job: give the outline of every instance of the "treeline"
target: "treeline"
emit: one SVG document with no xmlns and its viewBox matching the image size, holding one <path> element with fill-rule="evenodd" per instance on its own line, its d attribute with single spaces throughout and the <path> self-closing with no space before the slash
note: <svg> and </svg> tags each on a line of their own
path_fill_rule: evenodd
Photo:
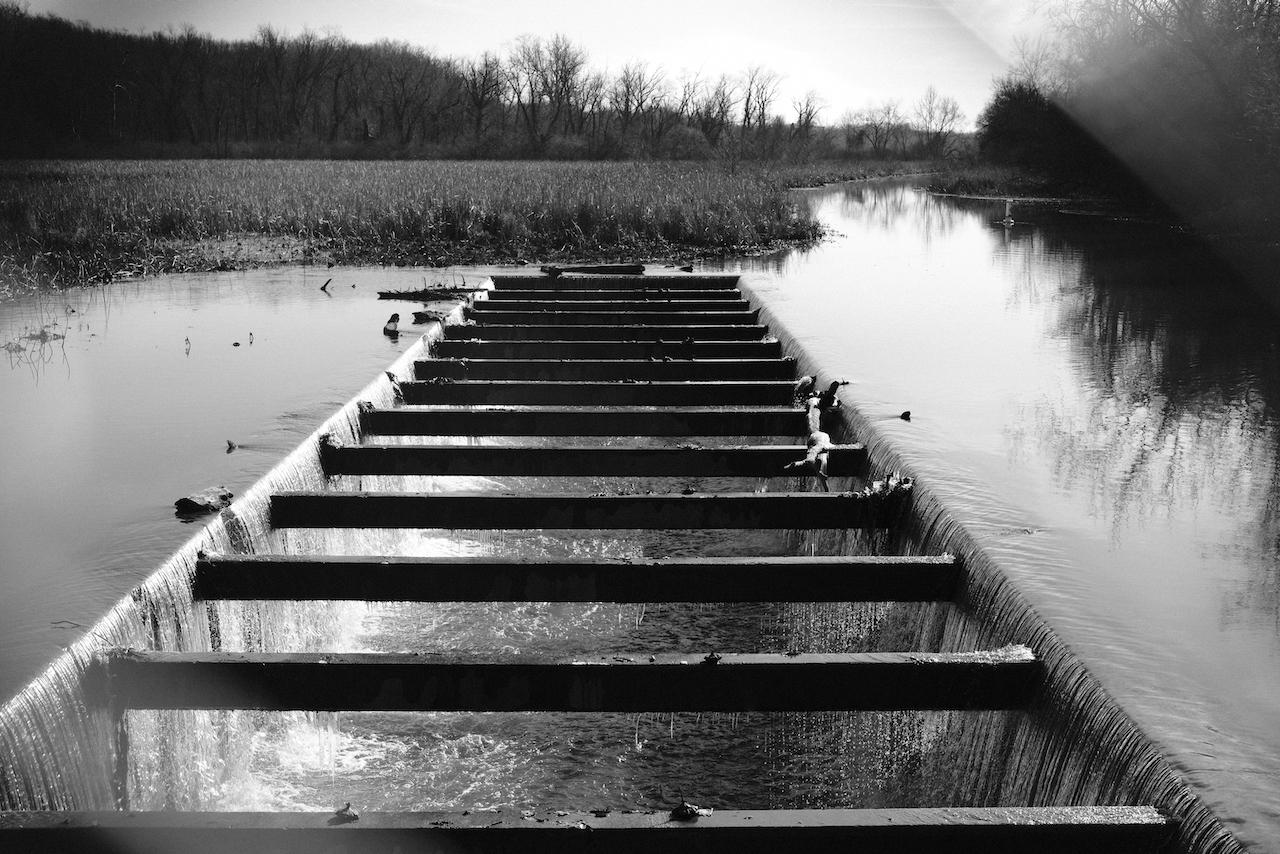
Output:
<svg viewBox="0 0 1280 854">
<path fill-rule="evenodd" d="M 1059 176 L 1098 183 L 1127 180 L 1147 188 L 1182 217 L 1207 232 L 1263 235 L 1274 241 L 1274 226 L 1280 219 L 1280 0 L 1057 0 L 1052 6 L 1054 39 L 1038 45 L 1025 45 L 1020 60 L 977 122 L 981 150 L 988 158 L 1039 168 Z"/>
<path fill-rule="evenodd" d="M 661 70 L 638 60 L 611 74 L 594 69 L 584 48 L 562 36 L 522 38 L 506 51 L 467 59 L 444 57 L 397 40 L 365 45 L 307 31 L 291 37 L 265 26 L 249 41 L 224 42 L 188 29 L 143 36 L 95 29 L 50 16 L 32 16 L 13 1 L 0 4 L 0 157 L 121 156 L 623 159 L 828 159 L 853 156 L 942 157 L 954 150 L 962 117 L 955 101 L 930 89 L 912 111 L 892 103 L 848 117 L 837 127 L 824 127 L 819 120 L 824 104 L 814 91 L 789 105 L 779 102 L 780 75 L 758 64 L 739 75 L 669 79 Z"/>
</svg>

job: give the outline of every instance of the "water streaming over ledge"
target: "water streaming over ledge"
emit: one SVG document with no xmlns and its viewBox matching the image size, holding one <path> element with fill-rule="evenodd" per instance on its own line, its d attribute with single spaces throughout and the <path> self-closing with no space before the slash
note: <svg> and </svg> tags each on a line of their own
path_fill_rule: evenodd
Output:
<svg viewBox="0 0 1280 854">
<path fill-rule="evenodd" d="M 267 530 L 264 500 L 273 491 L 352 486 L 341 478 L 328 483 L 318 468 L 315 451 L 320 433 L 354 440 L 354 400 L 174 557 L 0 713 L 14 777 L 4 788 L 4 808 L 111 808 L 125 793 L 131 809 L 316 809 L 344 799 L 383 809 L 594 804 L 619 808 L 660 806 L 678 792 L 696 792 L 707 803 L 748 807 L 866 805 L 915 802 L 889 784 L 919 760 L 928 728 L 918 714 L 793 715 L 410 715 L 131 711 L 119 722 L 104 705 L 93 662 L 95 650 L 115 645 L 164 650 L 424 650 L 465 648 L 483 653 L 666 650 L 875 650 L 901 646 L 883 631 L 891 612 L 914 606 L 862 603 L 809 605 L 395 604 L 221 602 L 194 606 L 189 593 L 195 557 L 200 551 L 377 554 L 498 554 L 644 557 L 689 554 L 787 554 L 804 547 L 795 532 L 600 532 L 596 533 Z M 397 484 L 426 489 L 536 486 L 471 478 L 411 478 Z M 579 488 L 681 489 L 689 483 L 609 479 L 577 483 Z M 726 479 L 710 488 L 765 490 L 765 479 Z M 358 398 L 390 405 L 389 386 L 379 379 Z M 843 756 L 846 767 L 826 780 L 813 769 L 828 766 L 833 755 Z M 421 350 L 414 347 L 392 369 L 402 377 Z M 112 787 L 125 761 L 126 793 Z M 381 478 L 363 478 L 363 486 L 387 485 Z"/>
<path fill-rule="evenodd" d="M 779 550 L 823 554 L 871 552 L 901 544 L 922 554 L 948 550 L 964 558 L 973 582 L 965 610 L 926 606 L 782 606 L 772 614 L 695 612 L 664 628 L 687 642 L 687 623 L 744 623 L 739 628 L 716 626 L 722 638 L 821 648 L 962 650 L 1030 642 L 1060 675 L 1061 690 L 1030 715 L 994 713 L 769 716 L 764 722 L 741 716 L 441 716 L 424 728 L 421 716 L 267 715 L 248 713 L 129 713 L 130 777 L 135 806 L 227 809 L 324 807 L 357 792 L 389 809 L 559 802 L 581 806 L 589 796 L 613 805 L 653 806 L 670 801 L 670 786 L 706 785 L 698 743 L 715 745 L 726 786 L 712 794 L 726 806 L 1150 803 L 1191 816 L 1183 835 L 1191 850 L 1231 851 L 1235 845 L 1199 807 L 1125 715 L 1121 714 L 932 495 L 926 481 L 917 498 L 917 518 L 900 544 L 854 536 L 782 534 Z M 272 472 L 265 486 L 199 536 L 1 712 L 5 808 L 84 808 L 111 806 L 114 723 L 81 677 L 98 645 L 194 650 L 223 648 L 332 649 L 381 635 L 393 645 L 409 622 L 423 635 L 480 617 L 567 623 L 604 638 L 609 627 L 654 629 L 662 608 L 561 609 L 558 613 L 510 608 L 482 611 L 412 606 L 303 605 L 227 603 L 192 611 L 188 583 L 196 549 L 251 553 L 267 542 L 296 551 L 316 546 L 311 534 L 268 532 L 261 526 L 261 499 L 271 489 L 324 488 L 309 442 Z M 451 764 L 487 769 L 491 790 L 435 777 L 436 801 L 413 794 L 423 772 Z M 881 439 L 875 422 L 850 407 L 850 434 L 870 442 L 877 472 L 909 467 Z M 463 539 L 481 554 L 530 547 L 526 536 L 494 532 Z M 344 551 L 380 553 L 391 545 L 382 533 L 332 533 Z M 654 767 L 611 788 L 589 782 L 607 766 L 642 765 L 653 757 Z M 411 533 L 405 553 L 448 553 L 459 544 L 432 533 Z M 552 774 L 544 771 L 565 731 L 581 734 Z M 380 780 L 389 765 L 416 785 L 392 792 Z M 587 538 L 563 546 L 577 553 L 599 553 L 599 545 Z M 610 547 L 652 554 L 653 545 L 632 541 Z M 376 383 L 361 397 L 386 402 L 385 384 Z M 554 632 L 527 629 L 519 643 L 548 639 Z M 321 429 L 351 438 L 350 420 Z M 528 729 L 534 717 L 552 719 L 544 730 Z M 707 544 L 665 544 L 694 550 Z"/>
<path fill-rule="evenodd" d="M 1274 724 L 1280 712 L 1280 638 L 1276 590 L 1280 536 L 1276 441 L 1280 330 L 1275 313 L 1197 241 L 1163 227 L 1044 205 L 1014 205 L 1017 226 L 1002 226 L 1003 201 L 939 198 L 891 180 L 834 187 L 803 194 L 838 235 L 821 247 L 743 263 L 751 285 L 818 365 L 854 382 L 847 392 L 906 463 L 926 476 L 926 484 L 1088 666 L 1199 795 L 1212 805 L 1251 851 L 1280 848 L 1280 738 Z"/>
<path fill-rule="evenodd" d="M 98 652 L 113 647 L 204 652 L 218 648 L 223 632 L 257 648 L 286 648 L 291 644 L 324 645 L 334 639 L 344 605 L 250 603 L 225 622 L 219 610 L 194 605 L 191 596 L 193 571 L 199 552 L 251 553 L 265 535 L 269 495 L 276 490 L 323 488 L 326 481 L 318 459 L 318 436 L 327 433 L 347 442 L 355 440 L 357 424 L 353 400 L 275 467 L 247 493 L 195 535 L 129 595 L 120 600 L 89 631 L 66 649 L 42 674 L 0 708 L 0 756 L 4 757 L 0 809 L 111 809 L 120 797 L 116 787 L 120 722 L 107 707 L 105 691 L 96 663 Z M 202 741 L 211 731 L 192 727 L 165 726 L 154 729 L 155 749 L 146 747 L 146 732 L 139 732 L 137 756 L 152 757 L 174 769 L 207 765 L 218 752 Z M 390 384 L 382 378 L 364 389 L 358 398 L 388 405 L 393 401 Z M 392 370 L 407 372 L 419 345 L 398 359 Z M 169 793 L 175 805 L 183 801 Z"/>
<path fill-rule="evenodd" d="M 1046 688 L 1026 715 L 942 713 L 938 736 L 922 754 L 922 780 L 929 781 L 928 799 L 940 803 L 1059 805 L 1068 804 L 1151 804 L 1180 818 L 1178 849 L 1197 852 L 1236 852 L 1244 849 L 1168 764 L 1148 739 L 1033 609 L 989 553 L 962 527 L 929 486 L 928 472 L 919 472 L 886 440 L 876 420 L 846 400 L 842 433 L 831 434 L 834 441 L 860 440 L 867 445 L 873 471 L 900 471 L 916 478 L 912 511 L 892 543 L 876 544 L 904 554 L 953 554 L 963 562 L 967 578 L 964 597 L 954 609 L 938 606 L 922 609 L 918 623 L 905 620 L 899 627 L 903 638 L 930 639 L 930 645 L 941 651 L 992 649 L 1011 643 L 1027 644 L 1046 666 Z M 797 344 L 782 322 L 766 306 L 761 317 L 783 343 L 784 352 L 797 358 L 799 371 L 830 379 Z M 839 553 L 857 548 L 862 535 L 822 531 L 813 533 L 818 548 Z"/>
</svg>

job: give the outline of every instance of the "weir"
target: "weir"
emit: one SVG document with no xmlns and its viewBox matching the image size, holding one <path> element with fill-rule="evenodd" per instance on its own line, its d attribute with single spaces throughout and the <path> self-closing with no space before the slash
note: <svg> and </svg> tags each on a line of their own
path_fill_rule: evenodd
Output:
<svg viewBox="0 0 1280 854">
<path fill-rule="evenodd" d="M 749 851 L 857 845 L 876 851 L 1103 851 L 1234 852 L 1242 849 L 940 504 L 851 403 L 821 395 L 833 380 L 798 350 L 736 275 L 493 276 L 493 288 L 446 320 L 190 542 L 0 711 L 0 851 L 458 851 Z M 840 773 L 857 777 L 858 805 L 793 806 L 803 795 L 698 809 L 676 792 L 660 807 L 510 809 L 209 812 L 209 791 L 278 713 L 445 713 L 789 715 L 769 731 L 773 751 L 835 739 Z M 703 608 L 753 604 L 784 609 L 794 623 L 770 649 L 729 648 L 696 637 L 679 648 L 602 649 L 567 653 L 454 649 L 423 652 L 355 652 L 334 648 L 345 603 L 692 603 Z M 448 553 L 422 543 L 478 543 L 478 553 Z M 847 638 L 830 629 L 840 614 L 855 615 Z"/>
</svg>

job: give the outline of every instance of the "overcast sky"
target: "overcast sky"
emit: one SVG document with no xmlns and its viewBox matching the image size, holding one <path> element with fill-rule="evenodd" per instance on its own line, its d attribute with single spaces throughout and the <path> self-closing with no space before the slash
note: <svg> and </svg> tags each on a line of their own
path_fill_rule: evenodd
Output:
<svg viewBox="0 0 1280 854">
<path fill-rule="evenodd" d="M 790 103 L 814 89 L 827 105 L 819 119 L 833 123 L 844 113 L 894 98 L 909 108 L 930 84 L 958 100 L 970 125 L 990 95 L 991 80 L 1005 70 L 1016 35 L 1034 35 L 1036 25 L 1029 12 L 1035 0 L 593 0 L 198 0 L 27 0 L 28 9 L 135 33 L 191 24 L 201 32 L 228 39 L 248 39 L 264 23 L 293 34 L 305 28 L 340 33 L 352 41 L 403 40 L 451 56 L 472 57 L 487 49 L 503 52 L 522 34 L 545 36 L 562 33 L 587 49 L 593 67 L 615 70 L 629 61 L 645 60 L 676 80 L 682 73 L 739 73 L 751 64 L 762 64 L 783 76 L 775 111 L 791 117 Z"/>
</svg>

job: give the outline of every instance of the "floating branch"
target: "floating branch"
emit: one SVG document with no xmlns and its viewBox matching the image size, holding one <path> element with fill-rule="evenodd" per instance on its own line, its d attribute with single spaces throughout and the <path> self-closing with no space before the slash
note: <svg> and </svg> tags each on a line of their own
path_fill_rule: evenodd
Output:
<svg viewBox="0 0 1280 854">
<path fill-rule="evenodd" d="M 400 300 L 421 302 L 426 301 L 442 301 L 468 297 L 474 292 L 482 289 L 478 287 L 468 288 L 442 287 L 444 288 L 425 288 L 404 290 L 378 291 L 378 299 L 389 300 Z"/>
<path fill-rule="evenodd" d="M 640 264 L 602 264 L 598 265 L 577 265 L 563 266 L 549 265 L 540 267 L 541 272 L 553 279 L 567 273 L 574 273 L 598 275 L 639 275 L 644 273 L 644 266 Z"/>
</svg>

